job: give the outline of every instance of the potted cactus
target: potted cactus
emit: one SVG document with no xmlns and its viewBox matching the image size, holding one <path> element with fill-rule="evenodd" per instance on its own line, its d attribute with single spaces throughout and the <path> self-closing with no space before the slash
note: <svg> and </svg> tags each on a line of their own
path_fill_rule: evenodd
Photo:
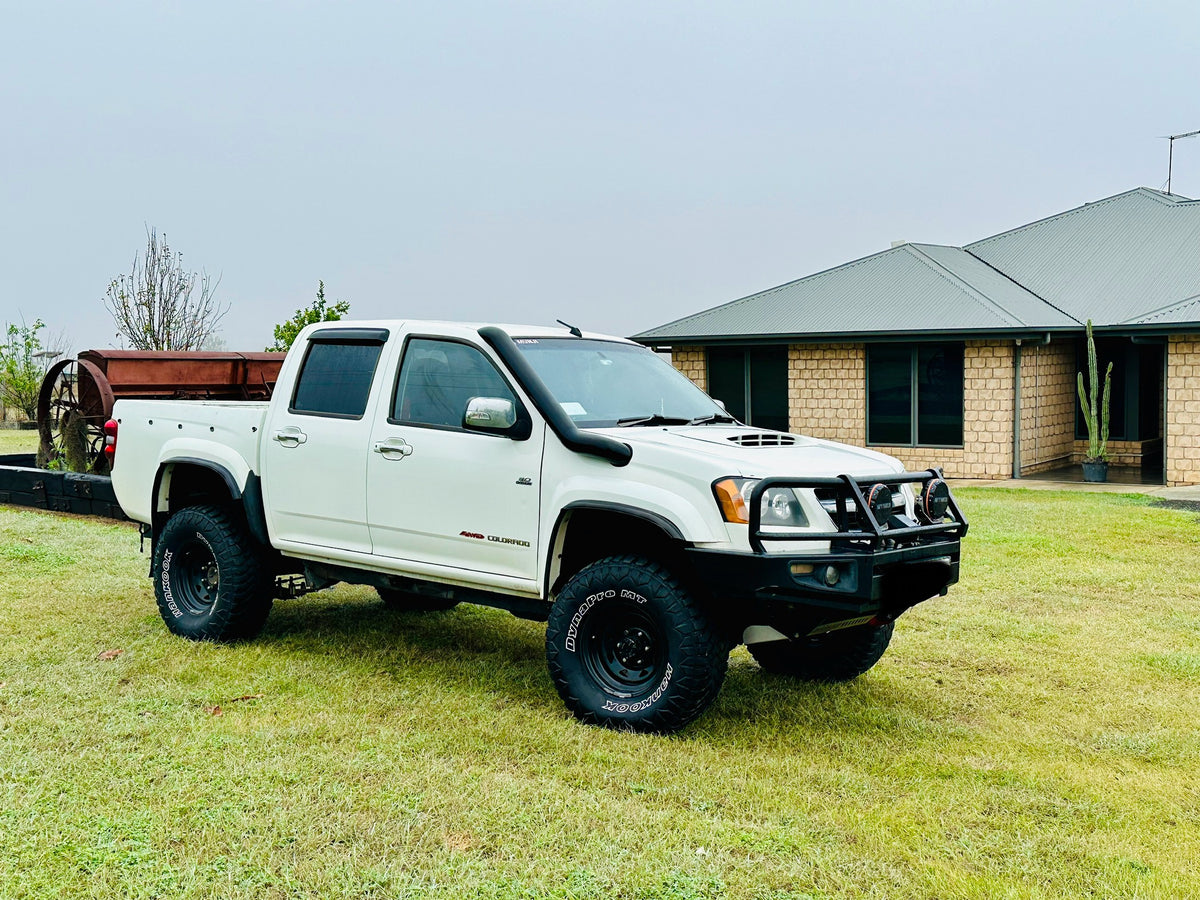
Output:
<svg viewBox="0 0 1200 900">
<path fill-rule="evenodd" d="M 1098 377 L 1098 365 L 1090 318 L 1086 324 L 1089 382 L 1090 392 L 1085 391 L 1084 376 L 1082 372 L 1077 373 L 1078 394 L 1088 433 L 1088 451 L 1082 465 L 1085 482 L 1105 482 L 1107 478 L 1107 445 L 1109 433 L 1110 393 L 1111 376 L 1113 364 L 1109 361 L 1104 377 L 1103 393 L 1099 392 Z"/>
</svg>

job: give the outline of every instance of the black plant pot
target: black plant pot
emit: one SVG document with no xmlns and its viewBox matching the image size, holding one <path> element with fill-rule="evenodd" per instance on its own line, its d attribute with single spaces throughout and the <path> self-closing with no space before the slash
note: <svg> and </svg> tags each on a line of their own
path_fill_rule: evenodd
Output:
<svg viewBox="0 0 1200 900">
<path fill-rule="evenodd" d="M 1096 461 L 1084 461 L 1082 464 L 1084 482 L 1092 483 L 1103 483 L 1107 481 L 1108 462 L 1104 460 Z"/>
</svg>

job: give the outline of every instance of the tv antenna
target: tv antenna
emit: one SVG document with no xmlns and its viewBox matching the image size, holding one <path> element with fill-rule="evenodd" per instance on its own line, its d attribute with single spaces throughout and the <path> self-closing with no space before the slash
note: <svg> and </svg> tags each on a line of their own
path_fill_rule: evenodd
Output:
<svg viewBox="0 0 1200 900">
<path fill-rule="evenodd" d="M 1188 138 L 1200 135 L 1200 130 L 1196 130 L 1191 132 L 1168 136 L 1169 144 L 1169 161 L 1167 187 L 1166 192 L 1171 194 L 1171 184 L 1173 161 L 1173 144 L 1175 140 L 1180 139 Z"/>
</svg>

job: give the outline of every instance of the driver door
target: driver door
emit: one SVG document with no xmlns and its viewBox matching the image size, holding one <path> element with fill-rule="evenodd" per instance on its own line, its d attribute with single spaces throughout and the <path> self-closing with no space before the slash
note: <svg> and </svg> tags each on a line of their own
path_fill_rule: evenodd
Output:
<svg viewBox="0 0 1200 900">
<path fill-rule="evenodd" d="M 531 580 L 537 578 L 540 472 L 545 426 L 536 420 L 529 436 L 517 439 L 501 433 L 464 428 L 464 416 L 468 402 L 475 397 L 501 398 L 516 403 L 520 415 L 529 416 L 515 392 L 484 350 L 468 342 L 444 338 L 412 336 L 406 341 L 391 401 L 372 427 L 367 466 L 367 515 L 374 555 Z"/>
</svg>

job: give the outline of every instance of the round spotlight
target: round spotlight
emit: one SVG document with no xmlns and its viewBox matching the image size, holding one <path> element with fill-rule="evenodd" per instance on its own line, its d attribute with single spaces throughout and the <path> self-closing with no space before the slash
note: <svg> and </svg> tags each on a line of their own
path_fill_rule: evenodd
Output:
<svg viewBox="0 0 1200 900">
<path fill-rule="evenodd" d="M 881 524 L 886 524 L 892 512 L 893 504 L 893 497 L 891 489 L 882 483 L 876 483 L 869 490 L 866 498 L 869 506 L 876 519 Z"/>
<path fill-rule="evenodd" d="M 938 477 L 927 482 L 918 499 L 918 510 L 925 521 L 931 523 L 940 522 L 946 514 L 949 506 L 950 498 L 950 492 L 947 483 Z"/>
</svg>

